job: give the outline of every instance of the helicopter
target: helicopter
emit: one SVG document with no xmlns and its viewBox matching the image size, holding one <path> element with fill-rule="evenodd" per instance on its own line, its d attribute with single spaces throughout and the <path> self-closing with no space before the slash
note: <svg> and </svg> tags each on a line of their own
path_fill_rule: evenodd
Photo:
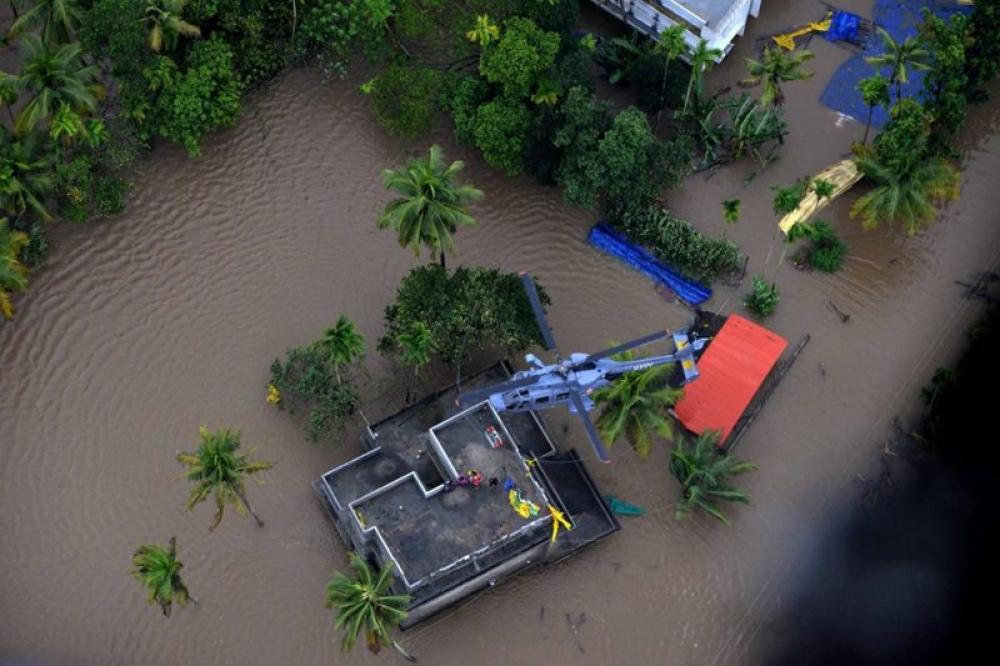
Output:
<svg viewBox="0 0 1000 666">
<path fill-rule="evenodd" d="M 546 349 L 554 351 L 556 363 L 546 364 L 533 354 L 527 354 L 524 359 L 530 367 L 515 373 L 509 381 L 459 394 L 457 402 L 461 407 L 468 407 L 488 400 L 496 411 L 539 411 L 566 404 L 570 413 L 580 416 L 598 459 L 608 464 L 610 458 L 603 442 L 588 414 L 596 405 L 590 395 L 593 391 L 608 385 L 624 374 L 670 363 L 680 362 L 685 383 L 695 380 L 699 374 L 694 355 L 708 344 L 709 338 L 690 335 L 687 328 L 659 331 L 593 354 L 572 353 L 565 359 L 560 354 L 540 300 L 534 279 L 523 271 L 520 276 Z M 670 337 L 674 351 L 663 355 L 620 361 L 613 358 L 617 354 Z"/>
</svg>

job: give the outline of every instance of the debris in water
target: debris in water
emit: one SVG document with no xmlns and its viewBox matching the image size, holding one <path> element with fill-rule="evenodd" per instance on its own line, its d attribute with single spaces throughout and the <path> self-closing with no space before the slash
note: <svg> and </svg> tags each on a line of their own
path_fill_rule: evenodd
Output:
<svg viewBox="0 0 1000 666">
<path fill-rule="evenodd" d="M 846 323 L 850 320 L 850 315 L 846 313 L 839 309 L 837 305 L 830 299 L 829 304 L 834 311 L 840 318 L 842 323 Z"/>
<path fill-rule="evenodd" d="M 581 612 L 578 617 L 575 623 L 573 621 L 569 613 L 565 613 L 565 619 L 572 632 L 573 638 L 581 654 L 585 654 L 585 650 L 579 640 L 578 635 L 578 629 L 584 622 L 586 618 L 585 612 Z"/>
</svg>

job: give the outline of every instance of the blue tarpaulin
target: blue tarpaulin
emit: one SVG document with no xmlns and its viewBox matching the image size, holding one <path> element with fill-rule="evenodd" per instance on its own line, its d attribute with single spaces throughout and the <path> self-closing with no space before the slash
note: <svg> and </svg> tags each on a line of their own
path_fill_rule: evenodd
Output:
<svg viewBox="0 0 1000 666">
<path fill-rule="evenodd" d="M 858 34 L 860 27 L 860 17 L 854 14 L 837 10 L 833 10 L 831 17 L 831 25 L 827 32 L 821 34 L 829 41 L 843 41 L 854 42 L 858 40 Z"/>
<path fill-rule="evenodd" d="M 684 277 L 658 260 L 651 252 L 640 246 L 635 245 L 622 234 L 606 224 L 601 223 L 592 228 L 588 236 L 588 242 L 595 247 L 619 259 L 655 281 L 668 287 L 681 299 L 692 305 L 697 305 L 709 299 L 713 293 L 711 289 Z"/>
<path fill-rule="evenodd" d="M 882 39 L 874 30 L 864 46 L 863 53 L 853 56 L 835 72 L 821 96 L 821 101 L 825 106 L 863 122 L 867 119 L 868 111 L 857 88 L 860 81 L 874 74 L 877 68 L 865 62 L 864 57 L 883 53 Z M 901 43 L 906 37 L 916 35 L 922 19 L 921 13 L 924 7 L 939 17 L 947 18 L 958 13 L 967 13 L 971 11 L 970 7 L 959 6 L 952 0 L 876 0 L 873 9 L 873 18 L 875 25 L 884 29 Z M 902 86 L 902 97 L 915 96 L 922 90 L 924 72 L 908 68 L 908 82 Z M 884 106 L 874 109 L 872 120 L 873 127 L 881 128 L 888 121 L 888 114 Z M 895 104 L 895 87 L 889 92 Z M 888 77 L 890 68 L 884 67 L 882 73 Z"/>
</svg>

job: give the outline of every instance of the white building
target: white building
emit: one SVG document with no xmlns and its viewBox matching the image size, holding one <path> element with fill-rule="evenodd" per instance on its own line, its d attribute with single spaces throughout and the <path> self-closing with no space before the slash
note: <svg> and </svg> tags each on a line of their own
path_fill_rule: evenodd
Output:
<svg viewBox="0 0 1000 666">
<path fill-rule="evenodd" d="M 761 0 L 590 0 L 614 16 L 624 21 L 637 30 L 656 39 L 662 31 L 675 25 L 682 25 L 685 29 L 685 38 L 692 49 L 704 38 L 710 47 L 720 49 L 723 53 L 719 61 L 729 52 L 736 37 L 742 35 L 749 17 L 758 17 Z"/>
</svg>

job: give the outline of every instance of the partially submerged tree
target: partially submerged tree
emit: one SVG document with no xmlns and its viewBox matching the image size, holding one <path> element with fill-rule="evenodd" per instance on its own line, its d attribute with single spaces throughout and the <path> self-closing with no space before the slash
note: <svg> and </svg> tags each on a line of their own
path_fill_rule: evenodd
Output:
<svg viewBox="0 0 1000 666">
<path fill-rule="evenodd" d="M 191 491 L 185 509 L 191 510 L 211 495 L 214 497 L 217 510 L 209 529 L 213 530 L 221 523 L 227 503 L 232 505 L 240 515 L 245 515 L 248 511 L 260 527 L 264 523 L 251 508 L 246 498 L 245 480 L 272 467 L 270 462 L 248 460 L 247 456 L 239 455 L 240 433 L 226 428 L 213 432 L 203 427 L 199 428 L 200 444 L 194 453 L 179 453 L 176 460 L 188 469 L 183 476 L 195 485 Z"/>
<path fill-rule="evenodd" d="M 15 130 L 22 135 L 27 134 L 39 124 L 48 120 L 62 102 L 79 113 L 95 112 L 98 96 L 103 90 L 95 81 L 100 69 L 95 65 L 83 65 L 80 58 L 82 51 L 79 43 L 64 44 L 60 46 L 50 45 L 34 34 L 29 34 L 21 41 L 21 51 L 24 63 L 15 85 L 18 91 L 26 94 L 28 100 L 17 116 Z"/>
<path fill-rule="evenodd" d="M 868 107 L 868 113 L 866 122 L 864 135 L 862 143 L 867 144 L 869 133 L 871 126 L 874 109 L 879 105 L 888 107 L 890 103 L 889 90 L 890 83 L 888 78 L 880 74 L 876 73 L 875 75 L 861 80 L 858 86 L 864 102 Z"/>
<path fill-rule="evenodd" d="M 930 68 L 928 62 L 930 55 L 928 51 L 922 47 L 920 40 L 914 36 L 909 36 L 901 43 L 895 40 L 890 33 L 880 26 L 876 26 L 876 30 L 882 40 L 883 48 L 883 53 L 878 55 L 865 57 L 866 62 L 880 68 L 888 67 L 890 71 L 889 84 L 895 86 L 897 102 L 901 99 L 901 92 L 902 84 L 908 83 L 908 73 L 909 69 L 918 70 L 926 70 Z"/>
<path fill-rule="evenodd" d="M 593 392 L 592 399 L 603 408 L 594 423 L 602 438 L 610 444 L 623 437 L 642 458 L 648 456 L 652 447 L 652 436 L 657 435 L 668 441 L 673 439 L 674 433 L 672 421 L 668 411 L 683 394 L 683 389 L 673 388 L 667 383 L 673 368 L 673 364 L 666 364 L 623 374 L 610 384 Z M 632 349 L 614 356 L 614 360 L 627 361 L 638 357 Z"/>
<path fill-rule="evenodd" d="M 459 226 L 470 226 L 476 223 L 467 210 L 468 204 L 482 198 L 482 192 L 470 185 L 458 185 L 454 182 L 457 175 L 464 167 L 463 161 L 455 161 L 446 167 L 441 147 L 433 144 L 426 159 L 411 160 L 403 169 L 383 171 L 382 177 L 386 188 L 397 192 L 403 196 L 390 202 L 376 224 L 379 229 L 390 228 L 397 233 L 400 246 L 411 248 L 418 257 L 422 247 L 427 247 L 433 257 L 438 257 L 443 268 L 445 265 L 445 253 L 454 251 L 453 235 Z"/>
<path fill-rule="evenodd" d="M 721 49 L 710 48 L 706 40 L 701 39 L 695 49 L 688 54 L 691 66 L 691 72 L 683 106 L 681 114 L 686 114 L 692 99 L 692 94 L 696 97 L 701 97 L 703 93 L 704 74 L 711 69 L 722 54 Z"/>
<path fill-rule="evenodd" d="M 20 262 L 20 253 L 22 249 L 28 242 L 28 236 L 21 232 L 11 230 L 8 226 L 7 218 L 0 218 L 0 315 L 9 320 L 13 318 L 14 310 L 11 300 L 11 293 L 22 292 L 27 288 L 28 280 L 28 269 Z"/>
<path fill-rule="evenodd" d="M 722 201 L 723 218 L 727 225 L 731 225 L 735 224 L 739 221 L 741 213 L 741 203 L 740 199 L 729 199 Z"/>
<path fill-rule="evenodd" d="M 180 575 L 183 564 L 176 558 L 176 538 L 172 536 L 166 546 L 148 544 L 140 546 L 133 555 L 133 575 L 146 589 L 148 602 L 158 604 L 166 617 L 170 617 L 173 603 L 184 605 L 189 601 L 198 602 L 190 593 Z"/>
<path fill-rule="evenodd" d="M 333 327 L 325 330 L 323 336 L 314 343 L 318 350 L 326 355 L 330 364 L 333 368 L 338 383 L 343 383 L 340 371 L 340 367 L 350 365 L 361 361 L 365 355 L 364 338 L 357 330 L 354 324 L 342 313 Z"/>
<path fill-rule="evenodd" d="M 407 616 L 411 598 L 407 595 L 396 595 L 392 593 L 393 571 L 387 567 L 379 571 L 373 570 L 365 560 L 355 553 L 351 553 L 350 565 L 354 572 L 353 578 L 337 571 L 327 586 L 326 597 L 326 607 L 336 611 L 335 626 L 343 631 L 341 646 L 345 651 L 353 647 L 360 636 L 364 634 L 366 645 L 371 652 L 378 653 L 383 646 L 391 646 L 409 661 L 416 661 L 392 636 L 392 631 Z"/>
<path fill-rule="evenodd" d="M 718 432 L 708 431 L 697 437 L 692 444 L 686 437 L 678 438 L 671 455 L 670 472 L 683 485 L 682 498 L 677 502 L 676 514 L 678 518 L 684 518 L 696 509 L 701 509 L 728 525 L 728 521 L 717 502 L 725 501 L 749 504 L 749 495 L 729 484 L 730 477 L 757 469 L 753 463 L 737 460 L 728 454 L 719 452 L 717 448 Z"/>
<path fill-rule="evenodd" d="M 814 74 L 801 68 L 803 64 L 814 57 L 814 54 L 806 50 L 787 52 L 783 49 L 766 46 L 761 60 L 746 59 L 749 76 L 741 82 L 745 85 L 761 86 L 760 104 L 766 108 L 773 105 L 780 106 L 784 101 L 784 95 L 781 86 L 785 82 L 809 79 Z"/>
</svg>

